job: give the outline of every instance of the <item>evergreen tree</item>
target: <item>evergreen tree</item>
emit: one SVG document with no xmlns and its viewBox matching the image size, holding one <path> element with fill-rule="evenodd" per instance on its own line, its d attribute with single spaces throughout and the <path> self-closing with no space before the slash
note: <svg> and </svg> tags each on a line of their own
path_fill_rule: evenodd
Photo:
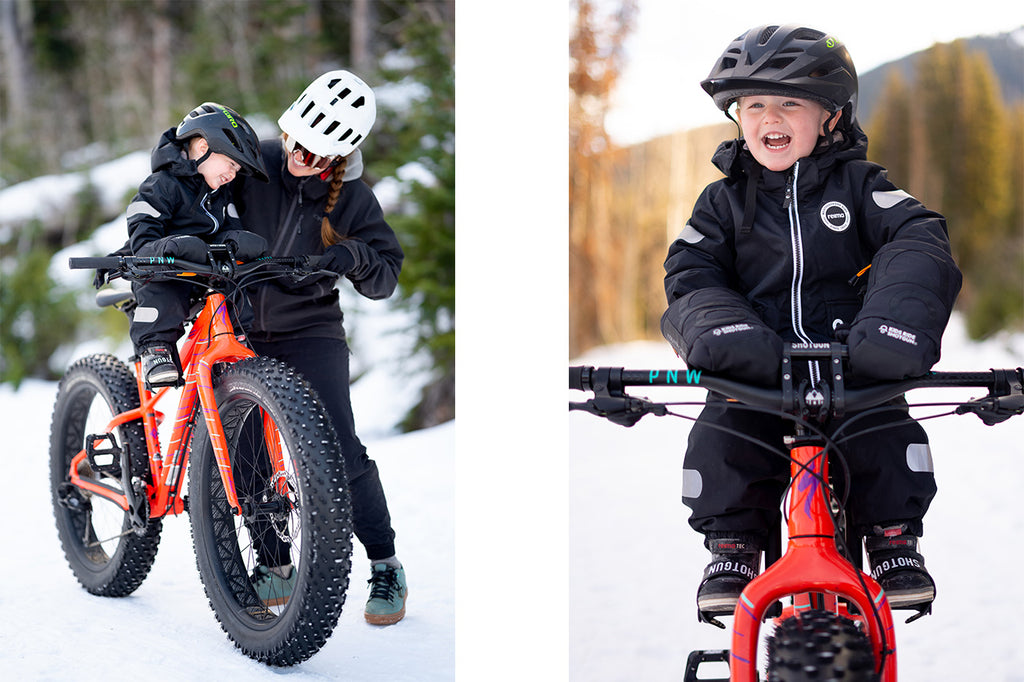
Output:
<svg viewBox="0 0 1024 682">
<path fill-rule="evenodd" d="M 893 69 L 888 75 L 882 93 L 881 98 L 867 130 L 872 156 L 884 160 L 890 179 L 899 186 L 907 186 L 911 179 L 912 123 L 910 94 L 906 80 L 897 69 Z"/>
<path fill-rule="evenodd" d="M 1024 240 L 1021 236 L 1019 168 L 1022 148 L 1005 106 L 992 67 L 983 53 L 968 53 L 964 40 L 934 46 L 920 56 L 915 82 L 901 88 L 898 81 L 891 78 L 869 128 L 873 134 L 869 151 L 872 159 L 895 171 L 893 178 L 921 201 L 946 216 L 953 253 L 965 277 L 958 305 L 967 318 L 969 334 L 978 339 L 1011 324 L 1020 324 L 1024 317 L 1019 286 L 1024 258 Z"/>
<path fill-rule="evenodd" d="M 454 134 L 455 98 L 452 25 L 426 5 L 410 2 L 399 34 L 404 59 L 398 67 L 384 69 L 382 75 L 401 89 L 415 86 L 418 92 L 402 111 L 391 111 L 381 105 L 374 133 L 376 152 L 384 151 L 384 158 L 372 158 L 368 169 L 376 174 L 400 177 L 406 187 L 399 212 L 388 215 L 388 221 L 398 235 L 405 256 L 399 281 L 403 305 L 416 311 L 416 351 L 429 353 L 434 373 L 417 406 L 403 423 L 407 430 L 441 423 L 454 417 L 455 346 L 455 138 Z"/>
<path fill-rule="evenodd" d="M 27 377 L 55 378 L 55 374 L 49 367 L 50 356 L 68 340 L 67 331 L 75 327 L 81 316 L 73 293 L 58 290 L 49 275 L 50 252 L 43 248 L 36 248 L 19 258 L 13 271 L 0 271 L 0 348 L 4 349 L 0 357 L 0 383 L 10 382 L 16 387 Z"/>
</svg>

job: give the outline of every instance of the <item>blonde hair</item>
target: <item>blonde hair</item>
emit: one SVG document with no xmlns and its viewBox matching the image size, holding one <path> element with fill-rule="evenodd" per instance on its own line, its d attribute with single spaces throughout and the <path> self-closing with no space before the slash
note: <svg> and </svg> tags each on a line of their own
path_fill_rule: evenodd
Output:
<svg viewBox="0 0 1024 682">
<path fill-rule="evenodd" d="M 321 224 L 321 240 L 325 248 L 334 245 L 347 238 L 336 231 L 331 224 L 329 216 L 335 207 L 342 188 L 344 175 L 347 164 L 347 156 L 333 167 L 328 195 L 328 199 Z"/>
</svg>

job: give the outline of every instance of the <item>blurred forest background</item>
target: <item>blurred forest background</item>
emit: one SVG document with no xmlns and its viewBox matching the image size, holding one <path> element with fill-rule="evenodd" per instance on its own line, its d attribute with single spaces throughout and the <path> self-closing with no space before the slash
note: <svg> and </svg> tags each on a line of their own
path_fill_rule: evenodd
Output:
<svg viewBox="0 0 1024 682">
<path fill-rule="evenodd" d="M 859 121 L 870 139 L 868 158 L 888 168 L 890 180 L 947 218 L 953 251 L 966 280 L 958 302 L 972 338 L 981 339 L 1004 329 L 1024 328 L 1024 46 L 1006 35 L 944 43 L 860 75 Z M 719 142 L 737 136 L 736 126 L 729 123 L 679 132 L 627 147 L 616 147 L 605 132 L 604 119 L 623 64 L 623 44 L 637 17 L 633 0 L 622 0 L 616 13 L 598 12 L 594 0 L 574 0 L 570 56 L 569 214 L 570 218 L 570 358 L 598 345 L 641 339 L 660 339 L 659 320 L 666 307 L 662 266 L 670 241 L 679 233 L 703 187 L 722 176 L 709 162 Z"/>
<path fill-rule="evenodd" d="M 406 254 L 398 291 L 401 304 L 415 311 L 415 353 L 428 354 L 434 370 L 418 408 L 407 417 L 406 429 L 430 426 L 454 417 L 455 327 L 454 260 L 454 0 L 0 0 L 0 190 L 40 176 L 75 172 L 154 145 L 158 136 L 197 104 L 211 99 L 237 109 L 265 136 L 277 135 L 276 120 L 313 78 L 330 69 L 345 68 L 358 74 L 378 91 L 378 119 L 362 150 L 369 184 L 403 175 L 401 209 L 388 215 Z M 48 358 L 97 316 L 77 310 L 75 292 L 57 291 L 47 272 L 53 252 L 82 240 L 123 211 L 132 193 L 112 212 L 98 201 L 95 187 L 87 185 L 70 200 L 58 219 L 13 222 L 0 215 L 0 381 L 17 384 L 26 377 L 55 378 Z M 404 93 L 402 97 L 381 97 L 382 86 Z M 399 169 L 418 166 L 413 180 Z M 126 334 L 122 316 L 117 327 Z"/>
</svg>

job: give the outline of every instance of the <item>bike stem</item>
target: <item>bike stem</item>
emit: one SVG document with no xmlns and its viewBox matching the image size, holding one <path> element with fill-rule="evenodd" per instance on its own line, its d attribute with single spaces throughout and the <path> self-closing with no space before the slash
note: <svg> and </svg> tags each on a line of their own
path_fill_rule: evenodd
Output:
<svg viewBox="0 0 1024 682">
<path fill-rule="evenodd" d="M 819 444 L 806 444 L 798 437 L 791 447 L 791 474 L 793 482 L 790 495 L 788 525 L 789 536 L 787 552 L 744 588 L 735 610 L 730 664 L 732 682 L 757 682 L 757 654 L 759 627 L 771 607 L 781 598 L 806 592 L 823 593 L 831 599 L 842 598 L 855 606 L 874 647 L 876 660 L 885 660 L 881 682 L 896 682 L 896 670 L 892 615 L 882 588 L 869 575 L 857 569 L 838 552 L 835 540 L 835 528 L 824 483 L 828 481 L 828 465 L 826 453 Z M 795 601 L 794 610 L 808 607 Z"/>
</svg>

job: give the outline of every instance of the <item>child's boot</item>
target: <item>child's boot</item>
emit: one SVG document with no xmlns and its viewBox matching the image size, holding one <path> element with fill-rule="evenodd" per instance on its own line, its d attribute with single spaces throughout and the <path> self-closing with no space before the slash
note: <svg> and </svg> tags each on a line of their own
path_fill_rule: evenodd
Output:
<svg viewBox="0 0 1024 682">
<path fill-rule="evenodd" d="M 705 545 L 712 554 L 712 561 L 705 569 L 703 579 L 697 591 L 698 610 L 702 620 L 713 622 L 712 615 L 732 615 L 741 592 L 759 572 L 764 541 L 757 535 L 742 533 L 712 532 L 707 535 Z"/>
<path fill-rule="evenodd" d="M 908 533 L 906 525 L 901 523 L 894 523 L 875 527 L 865 538 L 865 548 L 868 554 L 872 577 L 877 581 L 885 592 L 891 608 L 917 610 L 922 615 L 930 611 L 930 606 L 935 596 L 935 584 L 925 567 L 923 556 L 917 551 L 919 538 Z"/>
<path fill-rule="evenodd" d="M 162 386 L 175 386 L 180 382 L 181 376 L 175 356 L 176 350 L 172 349 L 172 345 L 167 343 L 155 343 L 145 347 L 141 354 L 141 361 L 143 377 L 147 385 L 151 390 Z"/>
</svg>

